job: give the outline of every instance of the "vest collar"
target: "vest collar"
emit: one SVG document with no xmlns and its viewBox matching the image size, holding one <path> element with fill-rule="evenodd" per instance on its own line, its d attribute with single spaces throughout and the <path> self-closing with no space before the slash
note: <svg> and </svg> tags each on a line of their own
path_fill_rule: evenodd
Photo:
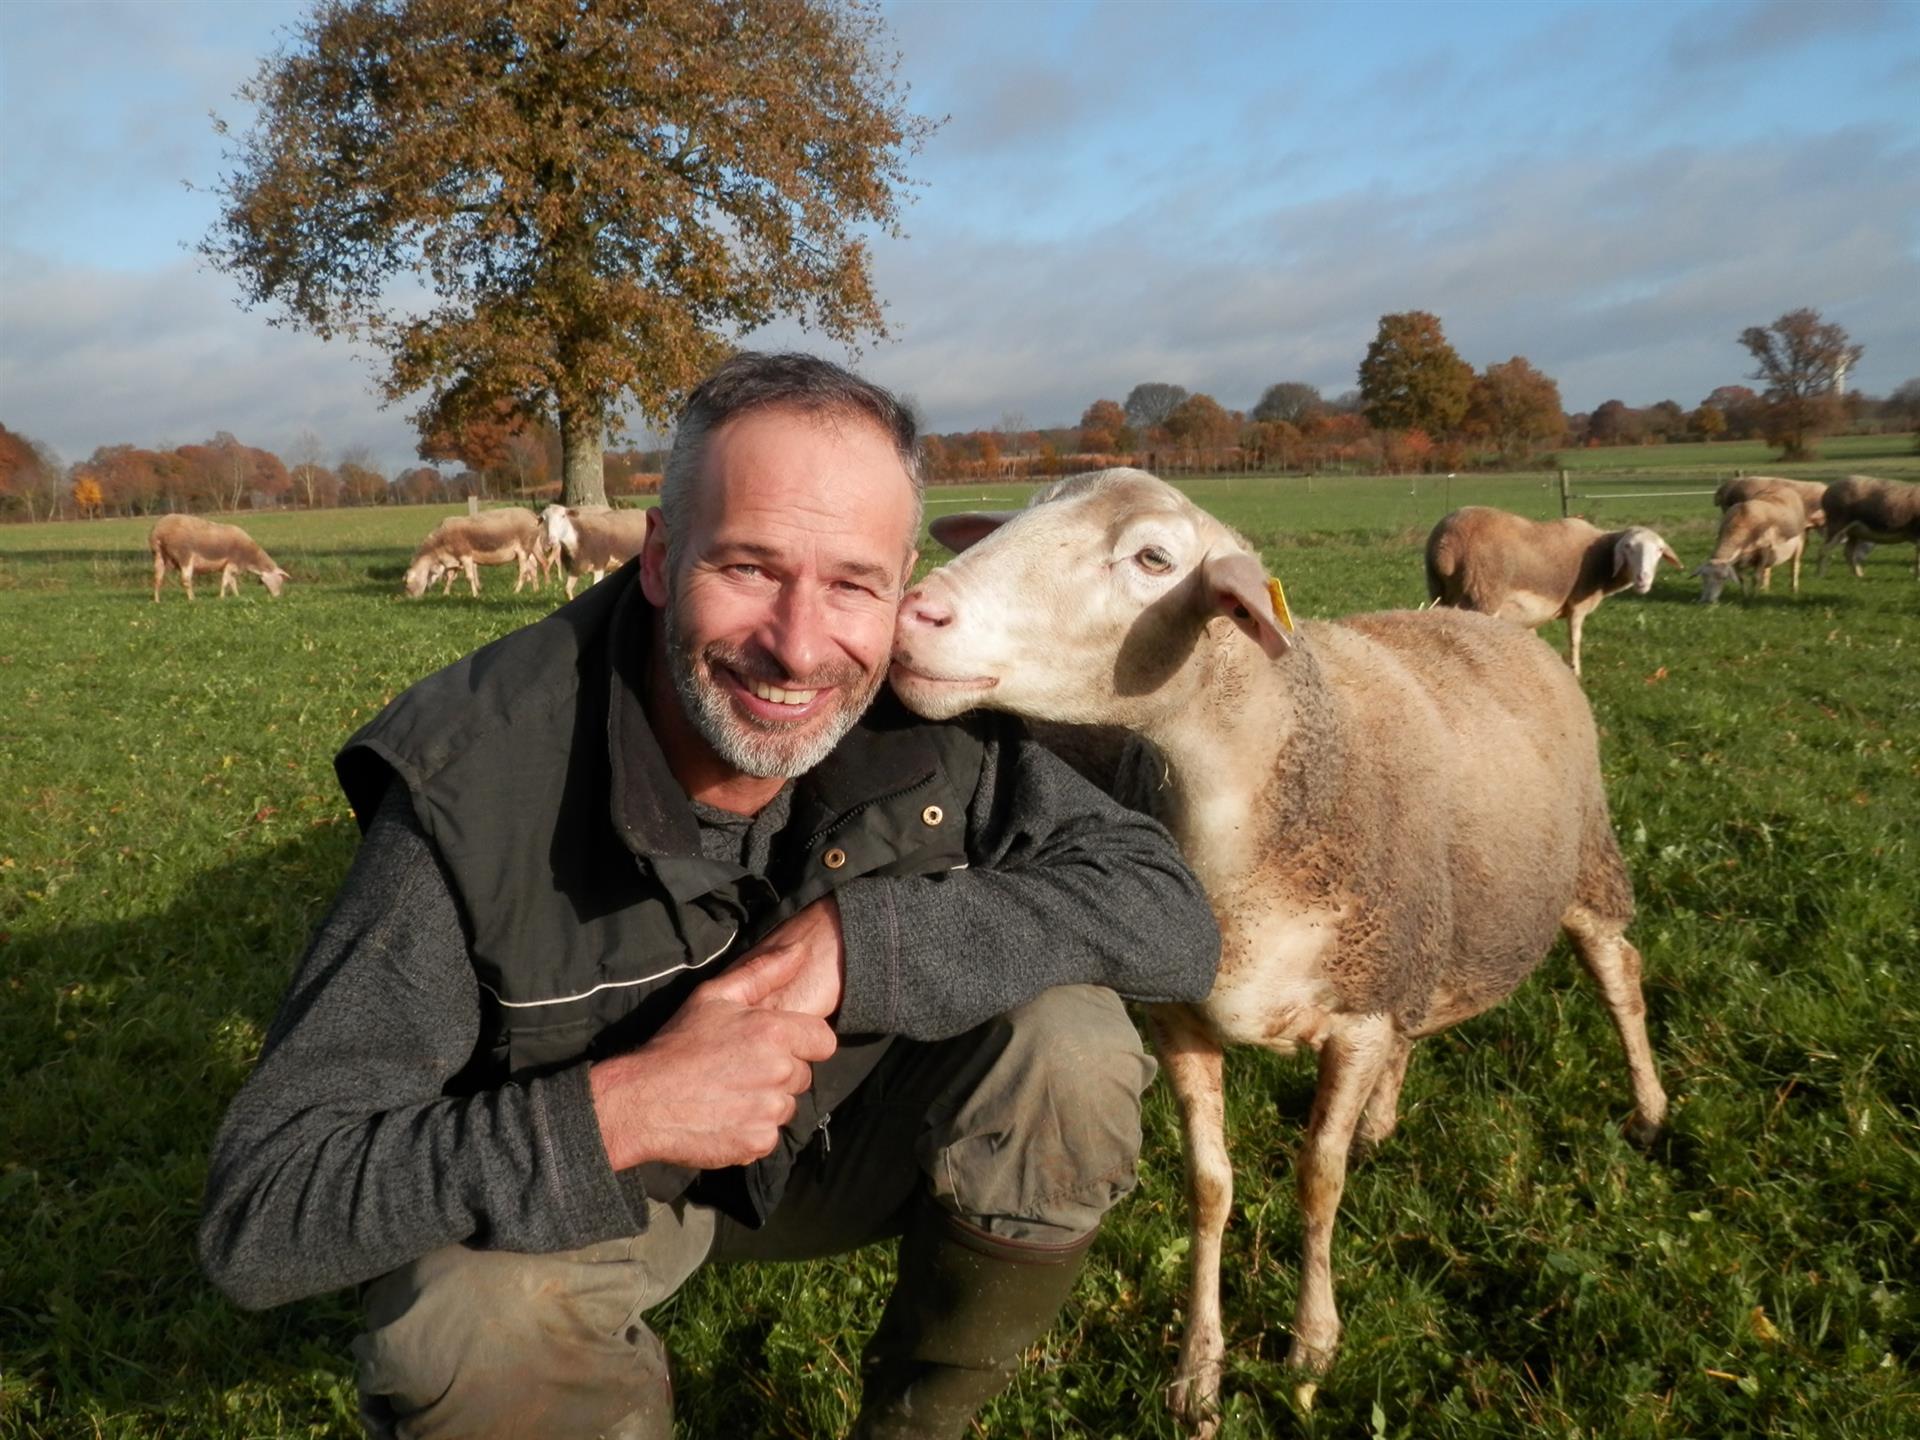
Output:
<svg viewBox="0 0 1920 1440">
<path fill-rule="evenodd" d="M 719 864 L 701 854 L 697 819 L 649 724 L 641 701 L 654 610 L 639 588 L 636 567 L 613 611 L 608 638 L 610 670 L 608 732 L 611 784 L 610 811 L 617 834 L 676 900 L 684 903 L 740 876 L 738 867 Z M 939 754 L 925 732 L 927 723 L 908 712 L 885 686 L 879 697 L 830 754 L 796 784 L 788 832 L 806 848 L 870 806 L 929 782 L 940 772 Z"/>
</svg>

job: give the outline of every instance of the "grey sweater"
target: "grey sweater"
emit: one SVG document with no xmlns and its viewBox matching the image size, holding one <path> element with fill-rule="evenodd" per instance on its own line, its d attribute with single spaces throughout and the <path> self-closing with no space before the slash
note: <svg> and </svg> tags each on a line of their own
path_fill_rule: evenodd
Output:
<svg viewBox="0 0 1920 1440">
<path fill-rule="evenodd" d="M 479 1038 L 480 996 L 453 896 L 398 784 L 376 814 L 334 904 L 293 977 L 255 1069 L 229 1110 L 213 1149 L 199 1237 L 201 1263 L 214 1282 L 243 1307 L 263 1307 L 365 1281 L 449 1243 L 537 1253 L 579 1247 L 642 1229 L 645 1196 L 635 1171 L 614 1173 L 601 1143 L 584 1063 L 473 1095 L 446 1095 L 445 1085 L 468 1061 Z M 1219 936 L 1201 890 L 1160 825 L 1106 797 L 1046 751 L 1009 728 L 990 745 L 967 819 L 968 869 L 939 879 L 865 877 L 837 890 L 845 938 L 845 982 L 836 1030 L 934 1040 L 957 1034 L 1057 984 L 1098 983 L 1141 1001 L 1198 1001 L 1212 988 Z M 763 873 L 786 813 L 786 792 L 749 824 L 700 808 L 703 849 Z"/>
</svg>

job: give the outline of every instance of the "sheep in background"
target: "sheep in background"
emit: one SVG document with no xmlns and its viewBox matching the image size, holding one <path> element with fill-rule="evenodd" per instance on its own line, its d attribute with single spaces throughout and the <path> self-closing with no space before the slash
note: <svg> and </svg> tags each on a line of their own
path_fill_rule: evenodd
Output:
<svg viewBox="0 0 1920 1440">
<path fill-rule="evenodd" d="M 456 574 L 464 574 L 475 597 L 480 593 L 478 565 L 513 564 L 516 568 L 515 594 L 531 581 L 537 584 L 535 567 L 538 521 L 532 512 L 520 506 L 443 519 L 421 542 L 404 576 L 405 594 L 419 599 L 435 581 L 443 581 L 443 593 L 449 593 Z"/>
<path fill-rule="evenodd" d="M 548 540 L 559 550 L 566 573 L 566 596 L 572 599 L 577 579 L 588 573 L 596 585 L 605 573 L 639 554 L 645 543 L 646 511 L 635 509 L 616 510 L 603 507 L 569 507 L 549 504 L 539 518 Z"/>
<path fill-rule="evenodd" d="M 1792 563 L 1792 592 L 1797 595 L 1807 525 L 1806 513 L 1797 495 L 1772 493 L 1732 504 L 1724 513 L 1714 551 L 1693 573 L 1702 579 L 1701 603 L 1714 604 L 1727 584 L 1738 579 L 1743 595 L 1751 593 L 1756 577 L 1758 589 L 1770 589 L 1771 569 L 1777 564 Z"/>
<path fill-rule="evenodd" d="M 1715 492 L 1712 503 L 1723 512 L 1741 501 L 1772 496 L 1792 495 L 1805 510 L 1807 529 L 1818 529 L 1824 522 L 1824 497 L 1828 487 L 1825 481 L 1806 481 L 1782 477 L 1760 476 L 1746 476 L 1724 482 Z"/>
<path fill-rule="evenodd" d="M 1643 525 L 1606 533 L 1580 518 L 1540 522 L 1491 507 L 1471 506 L 1454 511 L 1438 522 L 1428 538 L 1425 560 L 1429 599 L 1442 606 L 1477 611 L 1535 629 L 1558 617 L 1568 620 L 1571 669 L 1580 676 L 1583 621 L 1606 597 L 1631 587 L 1636 594 L 1648 593 L 1663 558 L 1678 568 L 1680 559 L 1659 535 Z"/>
<path fill-rule="evenodd" d="M 1920 484 L 1884 480 L 1854 474 L 1831 484 L 1826 493 L 1824 538 L 1816 572 L 1824 577 L 1828 551 L 1834 543 L 1845 540 L 1847 561 L 1856 579 L 1863 577 L 1861 561 L 1875 542 L 1911 541 L 1915 544 L 1914 575 L 1920 580 Z"/>
<path fill-rule="evenodd" d="M 1412 1042 L 1490 1008 L 1520 983 L 1563 931 L 1600 987 L 1629 1058 L 1636 1140 L 1656 1134 L 1668 1109 L 1646 1036 L 1640 954 L 1625 936 L 1633 894 L 1609 821 L 1591 713 L 1577 680 L 1538 637 L 1488 617 L 1449 610 L 1377 614 L 1292 628 L 1276 587 L 1242 539 L 1150 474 L 1120 469 L 1059 481 L 1016 516 L 943 516 L 933 534 L 962 553 L 903 598 L 890 681 L 909 708 L 939 719 L 982 705 L 1056 723 L 1125 726 L 1158 747 L 1150 764 L 1136 746 L 1121 789 L 1167 824 L 1208 891 L 1223 933 L 1216 990 L 1203 1005 L 1151 1007 L 1149 1021 L 1183 1116 L 1193 1217 L 1188 1328 L 1173 1394 L 1175 1409 L 1201 1434 L 1213 1433 L 1224 1353 L 1218 1273 L 1233 1184 L 1224 1132 L 1222 1047 L 1246 1042 L 1287 1054 L 1303 1043 L 1319 1053 L 1319 1083 L 1298 1168 L 1306 1240 L 1290 1361 L 1318 1369 L 1328 1364 L 1341 1331 L 1331 1280 L 1331 1235 L 1352 1141 L 1378 1142 L 1392 1131 Z"/>
<path fill-rule="evenodd" d="M 195 599 L 193 580 L 195 572 L 220 571 L 219 599 L 239 590 L 238 574 L 243 571 L 256 575 L 272 597 L 277 598 L 289 577 L 241 527 L 181 513 L 164 516 L 151 527 L 148 542 L 153 558 L 153 600 L 158 604 L 167 569 L 177 569 L 188 600 Z"/>
</svg>

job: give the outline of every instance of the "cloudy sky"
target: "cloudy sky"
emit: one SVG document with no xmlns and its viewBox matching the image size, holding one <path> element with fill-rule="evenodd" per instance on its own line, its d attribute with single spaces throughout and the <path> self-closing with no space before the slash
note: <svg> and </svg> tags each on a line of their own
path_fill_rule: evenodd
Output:
<svg viewBox="0 0 1920 1440">
<path fill-rule="evenodd" d="M 1707 3 L 1004 4 L 905 0 L 886 7 L 916 111 L 949 118 L 910 168 L 919 183 L 903 240 L 881 244 L 875 263 L 894 338 L 867 348 L 863 369 L 915 397 L 933 429 L 1073 422 L 1090 401 L 1162 379 L 1243 408 L 1278 379 L 1345 391 L 1382 312 L 1427 308 L 1476 366 L 1522 353 L 1558 379 L 1569 409 L 1672 398 L 1688 406 L 1749 368 L 1738 331 L 1811 304 L 1867 348 L 1852 383 L 1880 394 L 1920 371 L 1920 5 L 1911 0 L 1711 0 Z M 269 325 L 190 254 L 215 212 L 205 186 L 221 167 L 209 111 L 245 120 L 232 94 L 303 6 L 252 0 L 0 0 L 0 420 L 77 460 L 104 443 L 181 444 L 224 430 L 279 451 L 310 427 L 333 449 L 364 443 L 389 467 L 412 460 L 404 408 L 379 409 L 367 356 Z"/>
</svg>

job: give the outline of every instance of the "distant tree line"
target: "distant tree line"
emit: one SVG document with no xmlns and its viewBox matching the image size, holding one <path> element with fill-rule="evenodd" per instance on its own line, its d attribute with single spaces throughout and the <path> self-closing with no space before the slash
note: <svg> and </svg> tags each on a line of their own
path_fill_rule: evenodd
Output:
<svg viewBox="0 0 1920 1440">
<path fill-rule="evenodd" d="M 1796 310 L 1738 337 L 1754 361 L 1759 390 L 1738 383 L 1717 387 L 1690 411 L 1669 398 L 1638 409 L 1612 398 L 1590 412 L 1565 413 L 1556 382 L 1522 355 L 1475 370 L 1447 341 L 1439 318 L 1421 311 L 1385 315 L 1358 369 L 1358 388 L 1331 399 L 1301 380 L 1275 382 L 1244 412 L 1165 380 L 1141 382 L 1121 400 L 1102 397 L 1088 406 L 1077 425 L 1035 429 L 1013 414 L 995 428 L 926 436 L 923 465 L 934 478 L 1046 476 L 1111 464 L 1138 464 L 1162 473 L 1363 471 L 1370 473 L 1522 467 L 1547 463 L 1554 452 L 1569 448 L 1764 439 L 1786 459 L 1813 459 L 1817 437 L 1841 430 L 1888 433 L 1920 429 L 1920 377 L 1908 380 L 1884 398 L 1844 389 L 1844 377 L 1863 351 L 1814 310 Z"/>
<path fill-rule="evenodd" d="M 992 428 L 923 436 L 923 470 L 932 479 L 1043 477 L 1114 464 L 1137 464 L 1161 473 L 1453 471 L 1538 465 L 1563 448 L 1763 439 L 1788 459 L 1812 458 L 1818 437 L 1843 429 L 1862 432 L 1920 431 L 1920 376 L 1880 398 L 1844 388 L 1844 376 L 1862 354 L 1840 327 L 1804 309 L 1742 333 L 1760 388 L 1722 384 L 1689 410 L 1669 398 L 1637 409 L 1612 398 L 1587 413 L 1565 414 L 1556 382 L 1521 355 L 1475 370 L 1447 341 L 1438 317 L 1419 311 L 1385 315 L 1357 370 L 1358 388 L 1329 399 L 1305 381 L 1271 383 L 1245 412 L 1165 380 L 1137 383 L 1123 399 L 1096 398 L 1075 424 L 1036 429 L 1014 412 Z M 205 442 L 160 450 L 112 444 L 69 466 L 47 446 L 0 425 L 0 517 L 23 520 L 194 511 L 461 501 L 470 496 L 538 504 L 561 497 L 565 447 L 557 427 L 543 415 L 508 400 L 426 412 L 417 453 L 427 463 L 387 475 L 358 447 L 328 457 L 320 436 L 303 431 L 285 456 L 248 445 L 224 430 Z M 658 487 L 663 451 L 604 450 L 600 477 L 609 496 L 641 495 Z"/>
<path fill-rule="evenodd" d="M 205 442 L 155 450 L 122 443 L 100 447 L 84 460 L 67 464 L 49 446 L 0 425 L 0 518 L 18 520 L 156 515 L 163 513 L 459 502 L 471 497 L 539 504 L 561 497 L 561 443 L 549 423 L 496 411 L 456 431 L 434 429 L 419 441 L 420 458 L 434 462 L 387 473 L 363 446 L 350 446 L 329 457 L 326 445 L 314 431 L 301 432 L 285 455 L 245 444 L 225 430 Z M 601 457 L 606 493 L 617 497 L 657 490 L 663 454 L 657 450 L 606 450 Z"/>
</svg>

